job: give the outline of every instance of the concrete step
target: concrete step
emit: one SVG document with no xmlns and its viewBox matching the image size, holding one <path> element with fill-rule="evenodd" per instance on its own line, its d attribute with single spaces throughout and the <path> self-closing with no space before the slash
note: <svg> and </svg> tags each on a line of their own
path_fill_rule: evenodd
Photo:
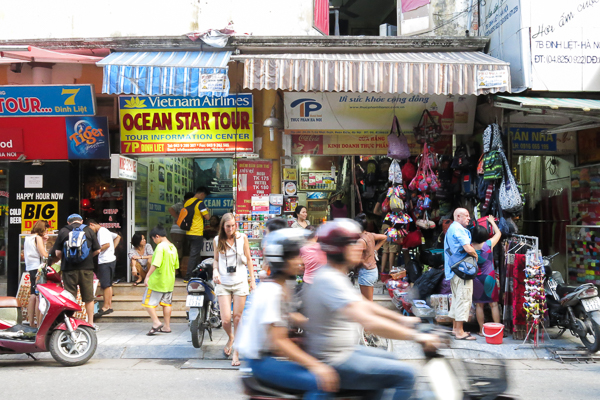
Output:
<svg viewBox="0 0 600 400">
<path fill-rule="evenodd" d="M 146 289 L 146 286 L 135 286 L 131 283 L 119 283 L 114 285 L 113 286 L 113 296 L 137 296 L 141 299 Z M 187 284 L 180 280 L 176 280 L 173 294 L 176 296 L 183 296 L 187 295 Z M 101 290 L 100 287 L 97 291 L 97 294 L 101 294 Z"/>
<path fill-rule="evenodd" d="M 377 304 L 389 309 L 397 311 L 397 309 L 392 302 L 390 297 L 389 294 L 377 294 L 373 296 L 373 301 Z"/>
<path fill-rule="evenodd" d="M 113 296 L 112 303 L 112 308 L 116 311 L 137 311 L 144 310 L 143 306 L 141 305 L 143 297 L 142 293 L 141 295 L 137 296 Z M 186 303 L 186 296 L 174 295 L 172 303 L 172 307 L 173 311 L 186 311 L 187 309 L 185 305 Z"/>
<path fill-rule="evenodd" d="M 150 323 L 150 318 L 148 314 L 144 309 L 139 311 L 115 311 L 112 313 L 104 316 L 95 320 L 95 322 L 104 323 L 112 323 L 135 322 L 143 322 Z M 186 312 L 184 311 L 173 311 L 171 315 L 171 323 L 187 323 Z M 162 320 L 163 316 L 162 307 L 157 307 L 157 316 Z"/>
</svg>

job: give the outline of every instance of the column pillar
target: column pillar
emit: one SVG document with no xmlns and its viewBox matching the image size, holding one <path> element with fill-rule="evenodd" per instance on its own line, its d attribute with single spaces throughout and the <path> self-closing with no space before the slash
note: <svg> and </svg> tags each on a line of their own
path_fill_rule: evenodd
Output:
<svg viewBox="0 0 600 400">
<path fill-rule="evenodd" d="M 275 106 L 276 110 L 276 117 L 283 122 L 283 105 L 275 90 L 264 90 L 259 93 L 262 95 L 261 107 L 257 110 L 257 117 L 255 121 L 255 132 L 257 136 L 262 138 L 262 147 L 259 154 L 260 158 L 272 161 L 271 193 L 281 193 L 280 158 L 282 155 L 282 130 L 276 130 L 273 142 L 270 138 L 270 129 L 262 126 L 264 121 L 269 118 L 272 107 Z"/>
</svg>

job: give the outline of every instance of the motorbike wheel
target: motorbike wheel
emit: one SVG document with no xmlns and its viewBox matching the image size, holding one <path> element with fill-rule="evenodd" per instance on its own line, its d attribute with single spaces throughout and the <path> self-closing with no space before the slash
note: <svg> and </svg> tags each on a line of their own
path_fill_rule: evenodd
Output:
<svg viewBox="0 0 600 400">
<path fill-rule="evenodd" d="M 95 353 L 97 346 L 97 338 L 95 330 L 87 326 L 79 326 L 74 333 L 75 339 L 72 338 L 69 331 L 59 330 L 52 332 L 49 343 L 49 350 L 52 356 L 56 361 L 65 366 L 78 366 L 87 362 Z"/>
<path fill-rule="evenodd" d="M 579 335 L 582 342 L 588 350 L 589 352 L 594 353 L 598 352 L 600 349 L 600 327 L 585 311 L 582 307 L 577 309 L 577 318 L 584 322 L 582 323 L 591 328 L 591 332 L 584 336 Z"/>
<path fill-rule="evenodd" d="M 206 311 L 204 306 L 196 319 L 190 323 L 190 327 L 192 342 L 194 348 L 201 348 L 204 339 L 205 331 L 204 324 L 206 316 Z"/>
</svg>

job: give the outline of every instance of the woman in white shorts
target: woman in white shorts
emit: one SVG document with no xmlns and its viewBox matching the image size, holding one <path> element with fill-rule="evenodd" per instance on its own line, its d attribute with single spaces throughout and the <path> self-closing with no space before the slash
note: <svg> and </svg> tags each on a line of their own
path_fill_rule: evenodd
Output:
<svg viewBox="0 0 600 400">
<path fill-rule="evenodd" d="M 229 336 L 229 340 L 224 349 L 224 354 L 229 357 L 232 353 L 232 348 L 235 334 L 245 306 L 246 297 L 250 289 L 254 290 L 256 286 L 248 239 L 246 235 L 236 231 L 237 224 L 232 213 L 223 214 L 219 228 L 219 233 L 214 239 L 214 251 L 213 280 L 216 284 L 216 294 L 218 298 L 222 323 L 224 329 Z M 237 351 L 233 351 L 232 366 L 240 366 L 239 357 Z M 231 321 L 231 305 L 233 299 L 233 331 Z M 250 278 L 250 287 L 248 281 L 248 273 Z"/>
</svg>

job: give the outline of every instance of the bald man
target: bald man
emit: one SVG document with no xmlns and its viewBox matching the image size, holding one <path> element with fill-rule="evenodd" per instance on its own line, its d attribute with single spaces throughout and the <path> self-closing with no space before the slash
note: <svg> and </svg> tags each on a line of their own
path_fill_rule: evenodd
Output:
<svg viewBox="0 0 600 400">
<path fill-rule="evenodd" d="M 469 212 L 463 208 L 457 208 L 454 213 L 454 221 L 450 226 L 448 230 L 444 241 L 445 261 L 445 278 L 450 281 L 453 298 L 451 307 L 449 311 L 449 317 L 453 319 L 453 334 L 457 340 L 477 340 L 463 329 L 464 322 L 468 321 L 472 304 L 473 284 L 473 280 L 464 280 L 458 277 L 450 268 L 452 264 L 468 254 L 477 258 L 477 254 L 475 250 L 471 245 L 471 233 L 466 229 L 470 220 Z"/>
</svg>

